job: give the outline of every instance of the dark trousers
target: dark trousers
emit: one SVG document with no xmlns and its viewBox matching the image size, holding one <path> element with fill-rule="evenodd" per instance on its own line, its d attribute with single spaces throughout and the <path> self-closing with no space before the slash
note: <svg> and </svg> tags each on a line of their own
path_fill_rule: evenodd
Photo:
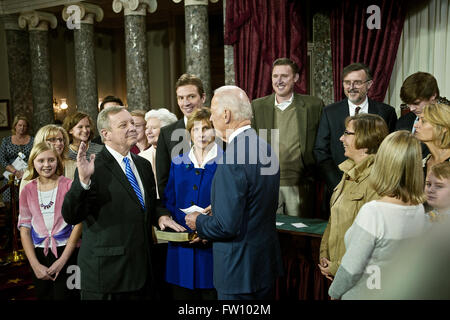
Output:
<svg viewBox="0 0 450 320">
<path fill-rule="evenodd" d="M 67 274 L 67 267 L 71 265 L 76 265 L 78 249 L 76 249 L 60 272 L 56 280 L 41 280 L 37 278 L 33 271 L 33 280 L 35 287 L 35 294 L 39 300 L 80 300 L 80 295 L 79 290 L 75 289 L 69 289 L 67 285 L 67 279 L 71 274 Z M 57 259 L 53 254 L 49 248 L 47 256 L 44 255 L 44 248 L 35 248 L 36 257 L 41 264 L 50 267 Z M 66 246 L 57 247 L 58 258 L 60 257 Z"/>
<path fill-rule="evenodd" d="M 182 287 L 175 285 L 171 285 L 172 290 L 172 294 L 173 300 L 217 300 L 217 293 L 215 289 L 191 289 Z"/>
<path fill-rule="evenodd" d="M 272 287 L 264 288 L 252 293 L 234 294 L 220 293 L 222 292 L 218 291 L 218 300 L 274 300 L 275 298 L 275 293 L 274 286 L 270 286 Z"/>
</svg>

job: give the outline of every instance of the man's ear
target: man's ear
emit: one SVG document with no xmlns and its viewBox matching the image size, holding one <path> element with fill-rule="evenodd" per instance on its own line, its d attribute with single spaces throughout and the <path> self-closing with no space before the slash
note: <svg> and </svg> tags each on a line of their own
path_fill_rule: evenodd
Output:
<svg viewBox="0 0 450 320">
<path fill-rule="evenodd" d="M 299 73 L 296 73 L 294 77 L 294 82 L 297 82 L 299 79 Z"/>
<path fill-rule="evenodd" d="M 101 129 L 101 132 L 100 133 L 103 138 L 103 141 L 106 141 L 107 139 L 108 133 L 109 133 L 107 129 Z"/>
<path fill-rule="evenodd" d="M 224 115 L 223 113 L 224 121 L 227 125 L 228 124 L 231 122 L 231 111 L 227 109 L 224 109 Z"/>
</svg>

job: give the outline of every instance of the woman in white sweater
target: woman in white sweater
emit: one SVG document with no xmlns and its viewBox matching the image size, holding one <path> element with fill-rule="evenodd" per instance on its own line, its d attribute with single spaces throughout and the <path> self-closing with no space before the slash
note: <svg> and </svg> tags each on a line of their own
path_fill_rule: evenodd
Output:
<svg viewBox="0 0 450 320">
<path fill-rule="evenodd" d="M 382 298 L 382 289 L 387 284 L 383 282 L 383 271 L 389 264 L 395 256 L 400 245 L 422 234 L 430 226 L 422 204 L 425 199 L 423 184 L 423 172 L 421 166 L 421 150 L 419 141 L 408 131 L 397 131 L 387 136 L 380 146 L 372 170 L 370 181 L 377 193 L 382 198 L 367 203 L 361 208 L 353 224 L 346 233 L 345 238 L 346 252 L 333 282 L 329 289 L 329 294 L 332 299 L 368 299 L 372 297 Z"/>
</svg>

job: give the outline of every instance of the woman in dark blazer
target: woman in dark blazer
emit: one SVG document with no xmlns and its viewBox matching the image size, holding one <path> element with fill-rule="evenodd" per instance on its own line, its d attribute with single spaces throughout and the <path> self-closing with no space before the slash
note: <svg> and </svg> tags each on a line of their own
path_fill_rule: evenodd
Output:
<svg viewBox="0 0 450 320">
<path fill-rule="evenodd" d="M 188 230 L 192 231 L 185 223 L 185 213 L 181 211 L 194 205 L 204 208 L 210 206 L 211 184 L 217 167 L 216 159 L 223 153 L 214 141 L 214 132 L 210 118 L 210 112 L 208 108 L 199 108 L 189 118 L 185 129 L 191 134 L 192 147 L 189 153 L 177 156 L 172 159 L 169 178 L 164 195 L 164 201 L 174 220 Z M 216 299 L 216 292 L 213 285 L 213 267 L 212 244 L 205 241 L 182 243 L 169 242 L 168 247 L 165 281 L 173 285 L 173 299 L 178 300 L 193 299 L 197 300 Z"/>
</svg>

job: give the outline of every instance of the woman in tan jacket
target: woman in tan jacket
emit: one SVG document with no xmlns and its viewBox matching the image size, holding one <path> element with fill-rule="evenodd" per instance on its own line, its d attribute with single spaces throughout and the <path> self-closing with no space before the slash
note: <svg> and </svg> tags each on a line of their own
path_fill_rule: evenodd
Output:
<svg viewBox="0 0 450 320">
<path fill-rule="evenodd" d="M 385 122 L 380 116 L 372 114 L 359 114 L 346 118 L 345 123 L 346 128 L 340 140 L 343 144 L 345 151 L 345 155 L 348 159 L 341 163 L 339 167 L 343 172 L 343 176 L 340 182 L 335 188 L 330 201 L 331 208 L 329 221 L 326 229 L 323 235 L 320 248 L 319 267 L 323 275 L 332 280 L 337 271 L 345 251 L 344 236 L 347 230 L 352 224 L 357 215 L 359 210 L 365 203 L 379 198 L 373 188 L 369 185 L 368 180 L 375 155 L 379 146 L 383 140 L 389 133 L 388 128 Z"/>
</svg>

